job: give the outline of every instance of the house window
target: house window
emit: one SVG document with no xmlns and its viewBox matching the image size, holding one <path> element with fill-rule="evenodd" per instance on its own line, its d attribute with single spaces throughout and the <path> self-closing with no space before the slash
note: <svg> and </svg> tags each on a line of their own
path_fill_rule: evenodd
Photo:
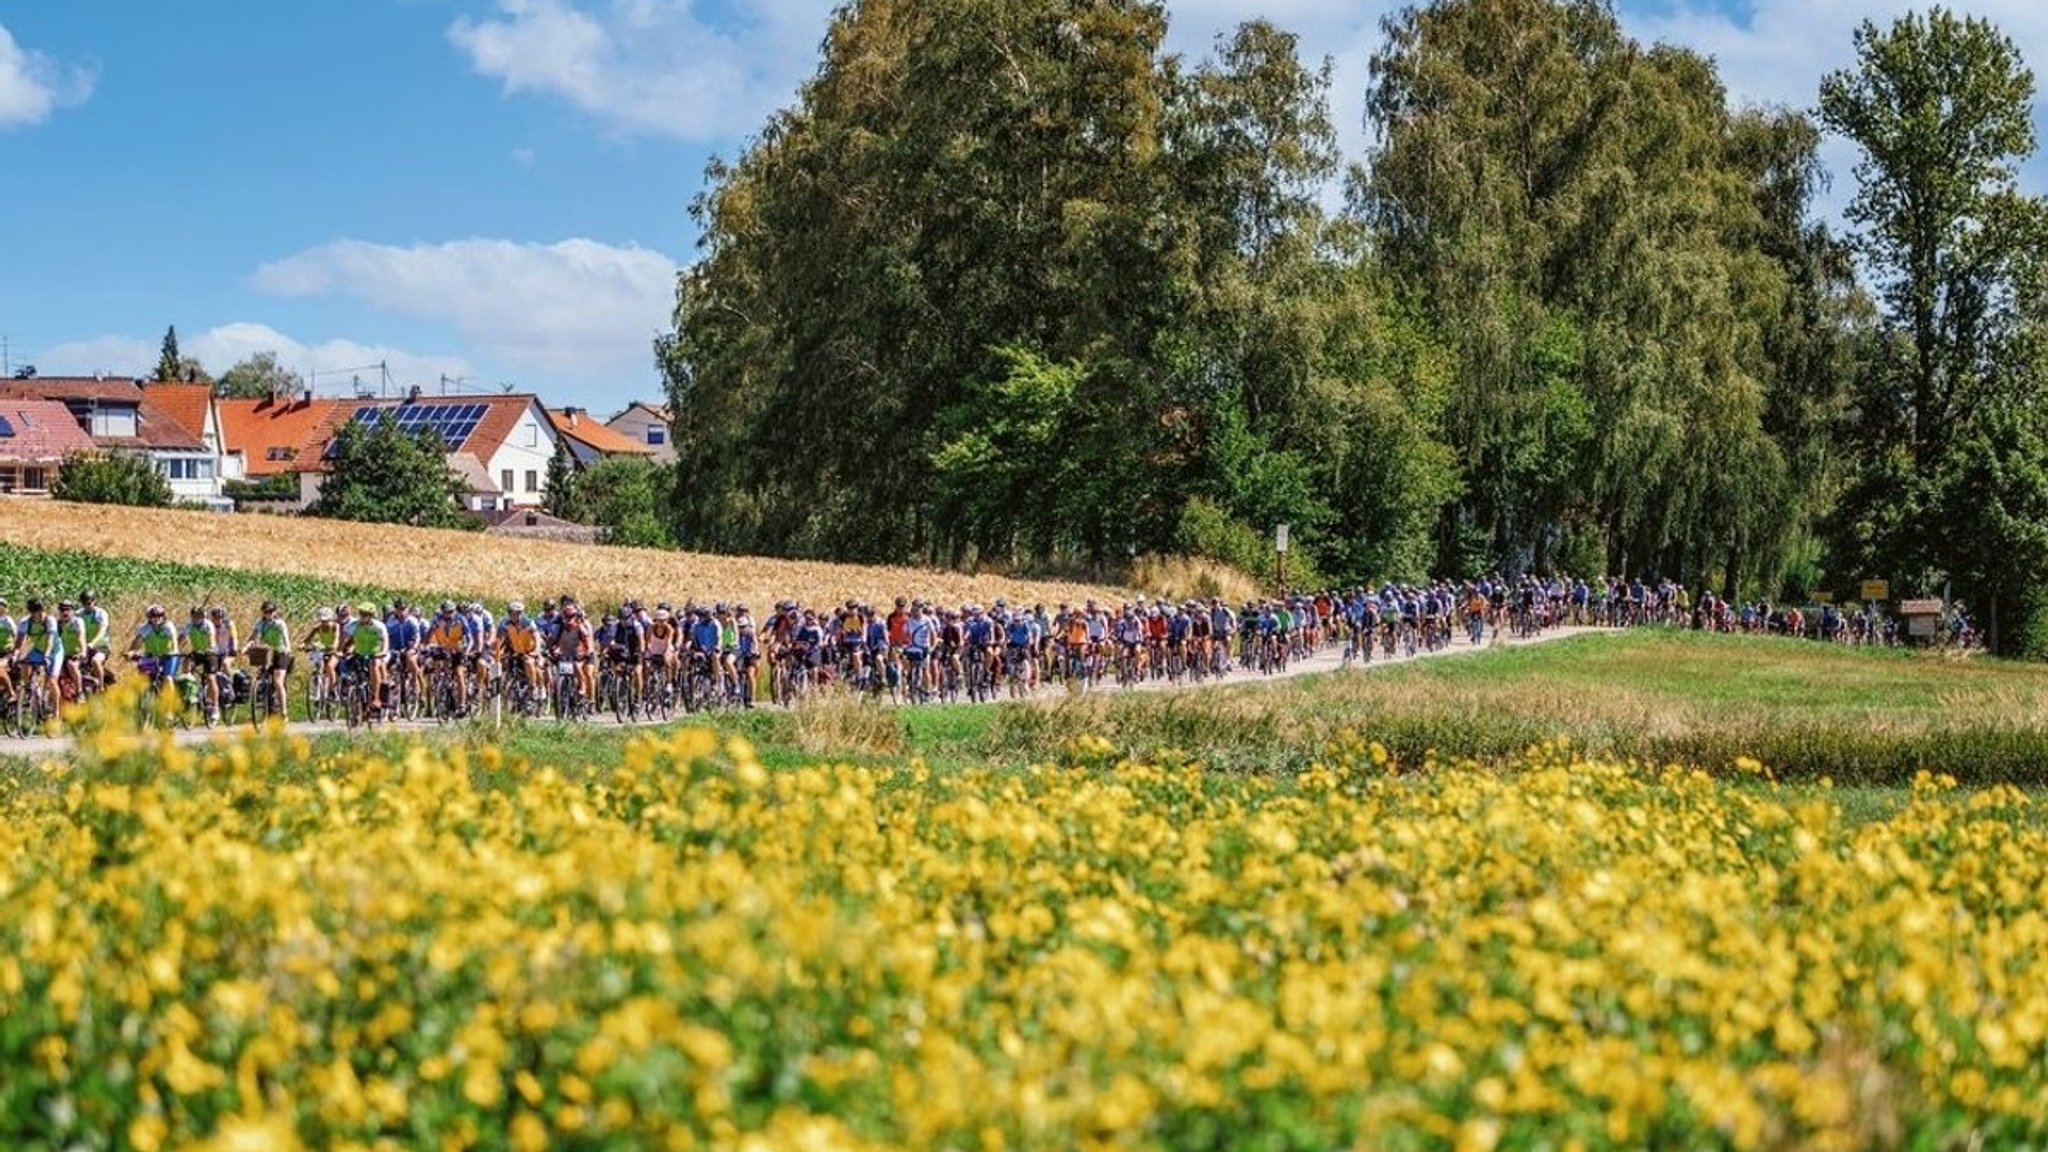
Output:
<svg viewBox="0 0 2048 1152">
<path fill-rule="evenodd" d="M 214 475 L 214 461 L 208 457 L 193 461 L 196 470 L 195 478 L 203 480 L 211 480 Z"/>
<path fill-rule="evenodd" d="M 646 430 L 646 443 L 651 446 L 660 446 L 666 443 L 667 428 L 660 425 L 649 425 Z"/>
<path fill-rule="evenodd" d="M 22 487 L 26 490 L 37 491 L 46 487 L 45 469 L 31 466 L 23 471 Z"/>
<path fill-rule="evenodd" d="M 538 447 L 540 431 L 537 423 L 529 421 L 526 425 L 526 447 Z"/>
<path fill-rule="evenodd" d="M 511 469 L 502 469 L 499 486 L 504 493 L 511 493 L 516 490 L 515 481 L 515 471 Z"/>
<path fill-rule="evenodd" d="M 296 455 L 296 449 L 289 446 L 273 446 L 266 449 L 266 460 L 274 462 L 288 462 L 294 460 Z"/>
<path fill-rule="evenodd" d="M 167 478 L 174 481 L 184 479 L 184 460 L 174 458 L 162 461 L 162 468 Z"/>
<path fill-rule="evenodd" d="M 539 491 L 539 473 L 535 470 L 530 469 L 525 472 L 525 492 L 530 493 L 535 493 Z"/>
</svg>

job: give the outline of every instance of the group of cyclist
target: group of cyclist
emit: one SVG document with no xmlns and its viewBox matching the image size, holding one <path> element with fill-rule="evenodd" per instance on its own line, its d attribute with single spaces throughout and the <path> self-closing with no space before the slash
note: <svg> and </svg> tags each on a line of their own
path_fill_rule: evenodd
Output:
<svg viewBox="0 0 2048 1152">
<path fill-rule="evenodd" d="M 1335 589 L 1228 604 L 1220 597 L 1013 605 L 1004 599 L 952 606 L 902 596 L 881 606 L 854 598 L 825 607 L 781 600 L 758 623 L 745 603 L 647 603 L 631 598 L 604 612 L 589 610 L 572 594 L 549 599 L 534 613 L 515 600 L 497 617 L 482 602 L 445 600 L 429 611 L 404 601 L 320 607 L 297 644 L 276 603 L 265 601 L 245 634 L 223 606 L 194 606 L 180 626 L 159 603 L 149 605 L 125 649 L 130 662 L 151 681 L 192 683 L 195 704 L 215 719 L 240 686 L 229 672 L 252 678 L 282 710 L 287 678 L 303 654 L 316 686 L 362 685 L 367 720 L 379 719 L 400 699 L 425 699 L 430 681 L 441 686 L 457 716 L 502 693 L 532 704 L 563 697 L 590 706 L 604 697 L 639 707 L 754 706 L 758 686 L 782 704 L 836 686 L 912 700 L 1028 693 L 1044 685 L 1198 679 L 1242 669 L 1271 673 L 1327 647 L 1341 646 L 1345 662 L 1444 648 L 1457 638 L 1476 646 L 1507 632 L 1521 637 L 1558 625 L 1625 627 L 1648 625 L 1799 636 L 1853 643 L 1890 643 L 1897 627 L 1880 613 L 1736 604 L 1668 582 L 1524 577 Z M 25 690 L 70 700 L 105 686 L 113 649 L 111 618 L 89 589 L 50 608 L 37 598 L 17 620 L 0 596 L 0 695 L 17 699 Z"/>
</svg>

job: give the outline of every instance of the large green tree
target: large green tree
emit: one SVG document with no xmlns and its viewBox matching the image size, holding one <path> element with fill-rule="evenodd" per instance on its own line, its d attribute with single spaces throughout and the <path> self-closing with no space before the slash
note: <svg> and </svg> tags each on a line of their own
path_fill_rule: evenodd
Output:
<svg viewBox="0 0 2048 1152">
<path fill-rule="evenodd" d="M 260 399 L 274 395 L 290 396 L 304 387 L 303 377 L 282 363 L 275 351 L 261 350 L 240 361 L 221 374 L 214 386 L 215 395 L 224 398 Z"/>
<path fill-rule="evenodd" d="M 1995 641 L 2010 649 L 2031 629 L 2019 622 L 2029 588 L 2011 575 L 2039 565 L 2044 414 L 2048 415 L 2048 366 L 2044 361 L 2042 246 L 2048 239 L 2048 208 L 2018 188 L 2018 168 L 2037 148 L 2031 119 L 2035 82 L 2013 42 L 1987 21 L 1938 8 L 1881 25 L 1867 21 L 1855 32 L 1856 62 L 1822 81 L 1820 114 L 1826 126 L 1859 146 L 1858 190 L 1847 212 L 1882 306 L 1881 340 L 1859 395 L 1859 474 L 1837 521 L 1836 547 L 1844 563 L 1920 592 L 1956 586 L 1988 614 Z"/>
<path fill-rule="evenodd" d="M 1319 200 L 1337 168 L 1327 102 L 1329 66 L 1303 63 L 1295 37 L 1262 21 L 1245 24 L 1196 67 L 1159 52 L 1165 17 L 1159 5 L 1121 0 L 946 0 L 918 5 L 863 0 L 836 16 L 818 75 L 736 164 L 711 169 L 712 188 L 696 203 L 704 254 L 680 285 L 675 333 L 660 348 L 678 418 L 679 530 L 695 546 L 951 562 L 1099 563 L 1174 544 L 1188 503 L 1205 500 L 1261 531 L 1291 521 L 1303 545 L 1358 559 L 1398 553 L 1423 568 L 1412 543 L 1375 554 L 1382 492 L 1355 484 L 1362 458 L 1433 444 L 1433 418 L 1412 412 L 1362 344 L 1386 352 L 1401 342 L 1352 331 L 1351 320 L 1382 316 L 1383 285 L 1343 261 Z M 1445 456 L 1422 451 L 1431 479 L 1419 499 L 1439 498 L 1451 469 Z M 1384 421 L 1331 419 L 1331 412 L 1376 412 Z"/>
<path fill-rule="evenodd" d="M 416 435 L 401 429 L 393 419 L 344 422 L 333 437 L 329 466 L 318 497 L 307 509 L 308 514 L 344 520 L 394 523 L 425 527 L 460 527 L 471 523 L 459 503 L 468 486 L 447 464 L 445 446 L 437 432 L 426 428 Z"/>
<path fill-rule="evenodd" d="M 161 343 L 159 361 L 154 370 L 153 379 L 164 381 L 187 382 L 208 382 L 211 378 L 198 358 L 181 353 L 175 326 L 168 327 Z"/>
<path fill-rule="evenodd" d="M 1796 118 L 1732 113 L 1711 62 L 1684 49 L 1630 41 L 1605 0 L 1436 0 L 1389 16 L 1385 46 L 1374 58 L 1368 114 L 1379 147 L 1355 180 L 1355 205 L 1373 228 L 1390 270 L 1453 347 L 1443 431 L 1469 482 L 1440 525 L 1443 555 L 1512 565 L 1643 573 L 1736 586 L 1777 581 L 1802 522 L 1789 460 L 1808 457 L 1845 382 L 1840 359 L 1791 337 L 1813 315 L 1833 316 L 1840 281 L 1814 274 L 1828 241 L 1806 225 L 1814 136 Z"/>
</svg>

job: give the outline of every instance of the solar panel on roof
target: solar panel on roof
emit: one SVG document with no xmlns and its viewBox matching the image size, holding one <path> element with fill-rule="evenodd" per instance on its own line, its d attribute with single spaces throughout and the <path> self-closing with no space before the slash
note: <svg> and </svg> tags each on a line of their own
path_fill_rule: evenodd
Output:
<svg viewBox="0 0 2048 1152">
<path fill-rule="evenodd" d="M 13 426 L 4 416 L 0 416 L 0 437 L 11 437 L 16 434 Z"/>
</svg>

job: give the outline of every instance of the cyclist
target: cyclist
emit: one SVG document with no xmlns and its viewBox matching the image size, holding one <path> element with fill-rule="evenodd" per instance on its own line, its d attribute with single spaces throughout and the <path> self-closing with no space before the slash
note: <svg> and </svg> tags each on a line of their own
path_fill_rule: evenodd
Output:
<svg viewBox="0 0 2048 1152">
<path fill-rule="evenodd" d="M 160 604 L 152 604 L 147 607 L 144 621 L 136 627 L 127 656 L 151 683 L 174 679 L 178 671 L 178 639 L 175 631 L 168 623 L 166 611 Z"/>
<path fill-rule="evenodd" d="M 553 640 L 549 649 L 556 663 L 573 665 L 581 701 L 587 702 L 595 699 L 595 672 L 592 662 L 594 647 L 594 633 L 578 604 L 565 597 L 560 607 Z"/>
<path fill-rule="evenodd" d="M 388 661 L 416 701 L 425 697 L 425 672 L 422 656 L 426 624 L 414 607 L 406 600 L 396 600 L 385 620 L 389 650 Z"/>
<path fill-rule="evenodd" d="M 438 666 L 445 666 L 452 676 L 457 714 L 463 714 L 467 712 L 469 658 L 474 642 L 467 619 L 457 614 L 453 601 L 443 600 L 432 622 L 427 626 L 423 643 L 426 660 Z"/>
<path fill-rule="evenodd" d="M 755 668 L 760 658 L 759 642 L 755 624 L 746 605 L 742 603 L 734 607 L 734 626 L 739 664 L 740 690 L 743 707 L 753 708 Z"/>
<path fill-rule="evenodd" d="M 66 599 L 58 604 L 55 669 L 60 697 L 73 701 L 83 699 L 85 687 L 81 670 L 85 661 L 85 633 L 83 621 L 77 616 L 74 604 Z"/>
<path fill-rule="evenodd" d="M 468 644 L 466 652 L 476 696 L 480 699 L 488 694 L 496 678 L 495 652 L 496 620 L 480 600 L 471 600 L 461 614 L 467 630 Z"/>
<path fill-rule="evenodd" d="M 905 678 L 914 699 L 931 690 L 932 686 L 927 676 L 926 662 L 933 652 L 938 640 L 938 621 L 928 613 L 923 599 L 916 599 L 905 620 L 902 650 L 905 661 Z"/>
<path fill-rule="evenodd" d="M 388 626 L 378 617 L 376 604 L 366 601 L 357 606 L 355 624 L 349 635 L 349 649 L 355 674 L 366 678 L 369 691 L 369 720 L 382 716 L 386 700 L 385 666 L 390 656 L 390 640 Z"/>
<path fill-rule="evenodd" d="M 107 683 L 108 664 L 111 651 L 111 620 L 106 610 L 98 605 L 96 594 L 91 588 L 80 591 L 78 615 L 84 626 L 84 648 L 80 651 L 85 662 L 82 672 L 91 676 L 91 682 L 102 687 Z"/>
<path fill-rule="evenodd" d="M 531 694 L 537 699 L 542 693 L 542 683 L 537 656 L 541 649 L 541 636 L 536 623 L 525 616 L 523 602 L 515 600 L 508 604 L 506 618 L 498 625 L 496 646 L 507 678 L 519 676 L 528 684 Z"/>
<path fill-rule="evenodd" d="M 970 661 L 982 669 L 984 683 L 993 686 L 999 677 L 1000 667 L 997 655 L 995 623 L 977 602 L 966 605 L 966 619 L 960 628 Z"/>
<path fill-rule="evenodd" d="M 31 691 L 39 678 L 51 676 L 62 660 L 55 622 L 48 614 L 39 599 L 31 598 L 27 603 L 27 614 L 19 622 L 14 650 L 14 663 L 25 670 L 19 689 L 24 692 Z"/>
<path fill-rule="evenodd" d="M 249 648 L 249 659 L 254 674 L 268 676 L 272 686 L 273 711 L 285 712 L 286 679 L 295 659 L 289 642 L 289 631 L 274 602 L 267 600 L 261 603 L 259 618 L 252 630 L 252 642 Z"/>
<path fill-rule="evenodd" d="M 18 626 L 8 609 L 8 602 L 4 596 L 0 596 L 0 692 L 11 698 L 14 690 L 12 671 L 15 651 L 19 640 Z"/>
<path fill-rule="evenodd" d="M 217 723 L 220 717 L 219 685 L 216 677 L 217 645 L 216 629 L 204 608 L 193 606 L 180 638 L 183 649 L 181 664 L 192 675 L 198 677 L 202 687 L 202 701 L 209 723 Z"/>
<path fill-rule="evenodd" d="M 317 610 L 314 625 L 307 631 L 302 647 L 309 656 L 309 664 L 323 674 L 331 690 L 335 674 L 335 662 L 342 648 L 342 640 L 334 609 L 323 605 Z"/>
<path fill-rule="evenodd" d="M 217 672 L 225 677 L 231 672 L 234 658 L 241 653 L 239 631 L 224 606 L 215 606 L 210 611 L 209 615 L 214 632 L 214 666 Z M 230 676 L 229 682 L 230 697 L 222 703 L 222 711 L 226 712 L 235 702 L 233 691 L 233 681 Z"/>
<path fill-rule="evenodd" d="M 1005 627 L 1005 639 L 1008 649 L 1010 666 L 1006 674 L 1020 678 L 1026 688 L 1035 686 L 1037 667 L 1035 656 L 1035 630 L 1031 616 L 1024 611 L 1009 613 L 1009 619 Z"/>
</svg>

